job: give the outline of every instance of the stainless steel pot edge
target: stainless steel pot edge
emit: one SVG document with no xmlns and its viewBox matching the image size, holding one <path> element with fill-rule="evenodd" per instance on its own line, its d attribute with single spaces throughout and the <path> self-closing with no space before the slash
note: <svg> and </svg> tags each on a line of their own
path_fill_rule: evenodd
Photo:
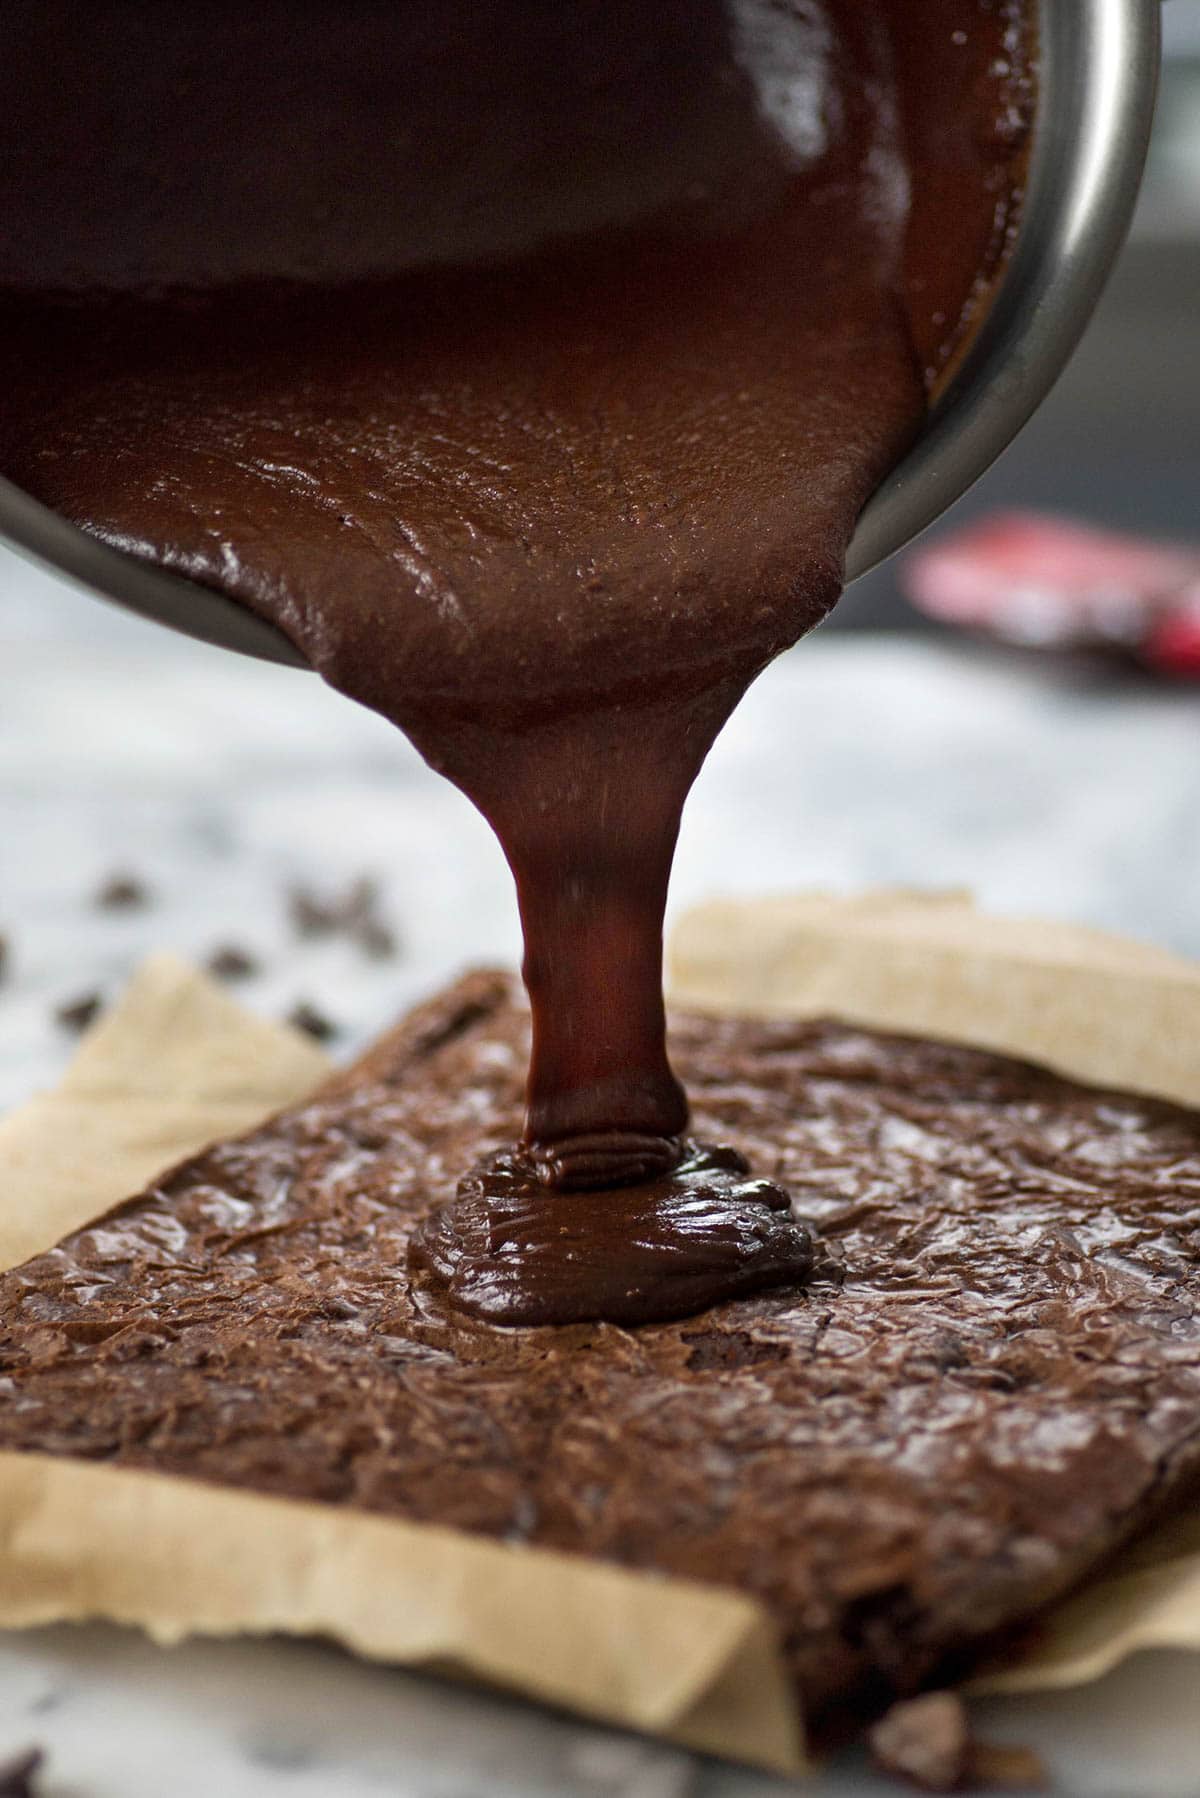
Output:
<svg viewBox="0 0 1200 1798">
<path fill-rule="evenodd" d="M 302 669 L 310 666 L 304 656 L 280 631 L 225 595 L 180 576 L 173 575 L 98 541 L 6 480 L 0 479 L 0 536 L 25 555 L 109 601 L 143 617 L 215 645 Z"/>
<path fill-rule="evenodd" d="M 975 343 L 911 451 L 866 505 L 848 551 L 847 582 L 869 571 L 924 530 L 977 480 L 1016 436 L 1054 384 L 1086 326 L 1129 228 L 1146 158 L 1157 90 L 1161 32 L 1159 0 L 1040 0 L 1040 82 L 1034 144 L 1024 212 L 1011 262 Z"/>
</svg>

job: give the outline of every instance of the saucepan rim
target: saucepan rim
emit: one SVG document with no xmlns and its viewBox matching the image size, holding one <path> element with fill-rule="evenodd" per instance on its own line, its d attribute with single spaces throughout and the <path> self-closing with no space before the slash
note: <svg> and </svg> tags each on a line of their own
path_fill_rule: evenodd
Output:
<svg viewBox="0 0 1200 1798">
<path fill-rule="evenodd" d="M 1055 383 L 1087 325 L 1128 231 L 1143 174 L 1156 101 L 1161 45 L 1160 7 L 1155 0 L 1039 0 L 1039 98 L 1028 180 L 1016 243 L 993 302 L 961 367 L 956 371 L 908 454 L 877 490 L 860 517 L 847 557 L 846 581 L 857 579 L 918 536 L 972 486 L 1016 436 Z"/>
</svg>

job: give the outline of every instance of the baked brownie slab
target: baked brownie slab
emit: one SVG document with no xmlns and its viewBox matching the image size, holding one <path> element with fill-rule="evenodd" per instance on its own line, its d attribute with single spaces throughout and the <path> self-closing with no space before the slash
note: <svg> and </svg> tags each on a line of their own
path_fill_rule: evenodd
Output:
<svg viewBox="0 0 1200 1798">
<path fill-rule="evenodd" d="M 1125 1535 L 1182 1491 L 1200 1460 L 1200 1115 L 1163 1103 L 1084 1088 L 1003 1057 L 833 1024 L 675 1017 L 672 1053 L 692 1095 L 696 1136 L 737 1146 L 760 1174 L 782 1181 L 821 1233 L 821 1265 L 808 1288 L 731 1301 L 689 1320 L 641 1328 L 498 1329 L 462 1316 L 406 1268 L 409 1233 L 475 1160 L 517 1133 L 527 1052 L 527 1016 L 507 975 L 473 974 L 416 1013 L 310 1101 L 183 1164 L 145 1193 L 0 1279 L 0 1447 L 73 1455 L 424 1520 L 742 1588 L 774 1613 L 810 1720 L 910 1690 L 961 1665 L 974 1649 L 1074 1583 Z"/>
</svg>

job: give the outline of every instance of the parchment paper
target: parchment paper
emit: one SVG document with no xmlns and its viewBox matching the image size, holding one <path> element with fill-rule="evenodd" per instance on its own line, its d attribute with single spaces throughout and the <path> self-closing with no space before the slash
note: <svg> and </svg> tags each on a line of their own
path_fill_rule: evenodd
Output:
<svg viewBox="0 0 1200 1798">
<path fill-rule="evenodd" d="M 191 1634 L 288 1633 L 329 1635 L 363 1655 L 477 1679 L 584 1714 L 783 1772 L 803 1769 L 802 1730 L 769 1621 L 753 1602 L 733 1593 L 431 1528 L 46 1456 L 0 1454 L 0 1626 L 102 1617 L 140 1626 L 164 1642 Z M 1157 950 L 1079 929 L 981 919 L 962 895 L 877 894 L 854 902 L 814 896 L 708 905 L 682 920 L 671 953 L 673 997 L 705 1008 L 821 1014 L 940 1035 L 1035 1058 L 1070 1074 L 1200 1103 L 1200 969 Z M 62 1085 L 0 1124 L 0 1267 L 40 1251 L 208 1140 L 242 1130 L 311 1089 L 329 1064 L 297 1033 L 249 1017 L 214 985 L 167 956 L 147 962 L 118 1006 L 89 1033 Z M 1200 1648 L 1200 1514 L 1141 1541 L 1115 1568 L 1052 1614 L 1020 1659 L 985 1670 L 972 1690 L 1014 1690 L 1084 1683 L 1141 1647 Z"/>
<path fill-rule="evenodd" d="M 300 1032 L 256 1018 L 234 1003 L 221 988 L 173 957 L 159 953 L 145 961 L 118 1004 L 88 1031 L 60 1085 L 0 1122 L 0 1268 L 10 1267 L 50 1246 L 115 1203 L 135 1193 L 174 1162 L 217 1138 L 237 1134 L 310 1091 L 332 1067 L 325 1053 Z"/>
</svg>

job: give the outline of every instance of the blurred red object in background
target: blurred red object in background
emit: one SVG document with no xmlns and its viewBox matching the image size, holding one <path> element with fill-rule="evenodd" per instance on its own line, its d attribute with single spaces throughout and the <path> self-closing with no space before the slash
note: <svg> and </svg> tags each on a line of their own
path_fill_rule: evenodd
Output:
<svg viewBox="0 0 1200 1798">
<path fill-rule="evenodd" d="M 960 531 L 947 534 L 902 559 L 900 573 L 901 588 L 921 611 L 947 623 L 1025 647 L 1118 650 L 1164 672 L 1200 679 L 1200 547 L 1140 539 L 1069 520 L 1031 513 L 997 513 Z"/>
</svg>

